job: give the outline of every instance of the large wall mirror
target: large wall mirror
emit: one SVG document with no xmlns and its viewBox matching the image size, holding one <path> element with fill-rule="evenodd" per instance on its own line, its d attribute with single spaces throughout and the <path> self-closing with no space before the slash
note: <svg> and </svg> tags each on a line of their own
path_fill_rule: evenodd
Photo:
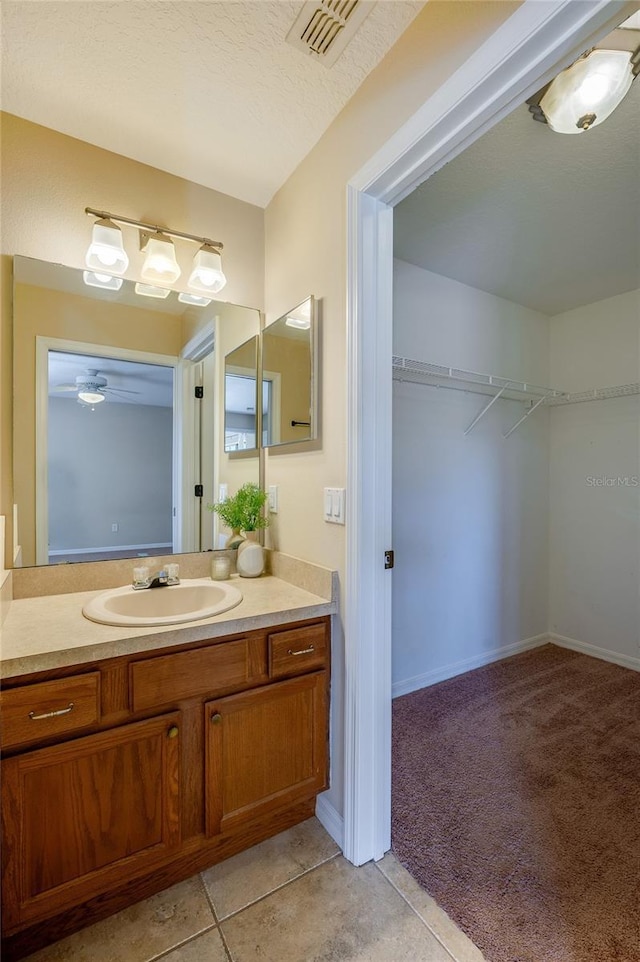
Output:
<svg viewBox="0 0 640 962">
<path fill-rule="evenodd" d="M 318 418 L 317 401 L 318 336 L 315 298 L 310 296 L 296 307 L 264 329 L 262 337 L 262 445 L 269 448 L 317 439 Z"/>
<path fill-rule="evenodd" d="M 22 565 L 132 558 L 217 548 L 224 542 L 224 532 L 217 531 L 217 516 L 206 510 L 206 504 L 217 500 L 221 484 L 232 494 L 245 481 L 260 483 L 260 460 L 257 445 L 238 461 L 225 448 L 225 357 L 260 335 L 260 311 L 214 301 L 204 306 L 183 303 L 173 291 L 163 301 L 139 296 L 127 280 L 118 292 L 89 287 L 83 282 L 82 271 L 18 256 L 14 258 L 14 484 Z M 196 494 L 195 484 L 202 484 L 202 494 Z"/>
</svg>

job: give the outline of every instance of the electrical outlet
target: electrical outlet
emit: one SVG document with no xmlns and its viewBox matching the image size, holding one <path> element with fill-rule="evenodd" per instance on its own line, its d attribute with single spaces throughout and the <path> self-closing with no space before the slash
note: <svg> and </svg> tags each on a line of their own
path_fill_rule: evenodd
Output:
<svg viewBox="0 0 640 962">
<path fill-rule="evenodd" d="M 115 533 L 119 531 L 119 523 L 116 522 L 112 523 L 111 528 L 112 533 Z"/>
</svg>

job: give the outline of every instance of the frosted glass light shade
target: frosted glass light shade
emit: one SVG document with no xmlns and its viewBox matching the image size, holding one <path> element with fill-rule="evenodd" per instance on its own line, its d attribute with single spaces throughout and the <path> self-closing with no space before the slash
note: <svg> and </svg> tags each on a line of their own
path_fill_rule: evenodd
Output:
<svg viewBox="0 0 640 962">
<path fill-rule="evenodd" d="M 168 297 L 171 292 L 169 288 L 162 288 L 155 286 L 138 282 L 135 285 L 135 293 L 144 296 L 152 297 L 160 299 L 164 299 Z"/>
<path fill-rule="evenodd" d="M 78 399 L 84 403 L 93 405 L 101 402 L 105 400 L 105 395 L 101 393 L 89 391 L 80 391 L 78 394 Z"/>
<path fill-rule="evenodd" d="M 92 241 L 87 251 L 85 260 L 86 266 L 97 272 L 108 270 L 111 274 L 120 275 L 125 272 L 129 264 L 129 260 L 123 246 L 121 230 L 111 221 L 102 218 L 94 224 L 92 234 Z"/>
<path fill-rule="evenodd" d="M 188 283 L 191 289 L 208 295 L 217 293 L 226 285 L 226 278 L 222 270 L 221 254 L 213 248 L 208 246 L 203 246 L 194 257 L 193 266 Z"/>
<path fill-rule="evenodd" d="M 550 127 L 557 132 L 569 134 L 578 134 L 603 122 L 620 103 L 630 88 L 633 78 L 631 55 L 628 51 L 595 49 L 585 58 L 577 61 L 555 78 L 541 99 L 540 106 Z"/>
<path fill-rule="evenodd" d="M 83 271 L 83 280 L 86 285 L 104 289 L 118 291 L 122 286 L 124 279 L 99 272 L 87 271 Z"/>
<path fill-rule="evenodd" d="M 144 249 L 146 256 L 140 275 L 143 281 L 152 285 L 157 282 L 170 284 L 177 280 L 181 273 L 180 267 L 177 263 L 173 242 L 169 238 L 162 235 L 157 235 L 149 238 Z"/>
<path fill-rule="evenodd" d="M 178 296 L 179 302 L 191 305 L 205 307 L 211 303 L 211 298 L 206 297 L 194 294 L 185 293 L 181 292 Z"/>
</svg>

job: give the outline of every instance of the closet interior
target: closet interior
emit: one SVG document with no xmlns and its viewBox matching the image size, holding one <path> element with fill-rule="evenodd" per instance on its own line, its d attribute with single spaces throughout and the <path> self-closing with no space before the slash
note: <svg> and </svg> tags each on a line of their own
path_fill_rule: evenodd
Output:
<svg viewBox="0 0 640 962">
<path fill-rule="evenodd" d="M 640 90 L 632 89 L 627 102 L 589 137 L 563 137 L 534 122 L 523 104 L 396 207 L 394 281 L 394 396 L 393 535 L 396 563 L 393 591 L 393 695 L 400 695 L 549 640 L 630 667 L 640 667 L 640 243 L 638 227 L 639 148 L 632 132 L 640 109 Z"/>
</svg>

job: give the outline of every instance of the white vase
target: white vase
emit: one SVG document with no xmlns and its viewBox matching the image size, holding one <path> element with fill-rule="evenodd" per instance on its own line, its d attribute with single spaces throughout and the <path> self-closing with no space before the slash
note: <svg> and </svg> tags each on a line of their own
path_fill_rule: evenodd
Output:
<svg viewBox="0 0 640 962">
<path fill-rule="evenodd" d="M 236 565 L 238 574 L 242 577 L 249 578 L 260 576 L 264 570 L 264 547 L 252 538 L 257 538 L 257 532 L 245 532 L 247 539 L 238 546 Z"/>
</svg>

